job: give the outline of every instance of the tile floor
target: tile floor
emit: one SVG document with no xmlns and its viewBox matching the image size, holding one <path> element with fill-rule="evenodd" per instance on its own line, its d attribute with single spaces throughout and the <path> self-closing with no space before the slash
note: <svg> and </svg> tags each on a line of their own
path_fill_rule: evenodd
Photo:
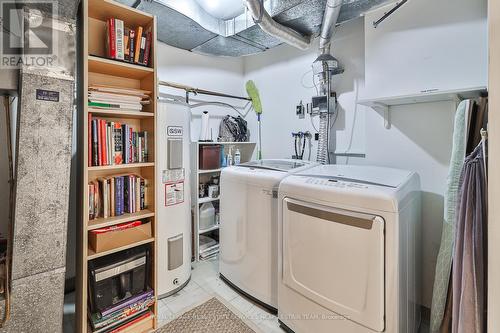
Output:
<svg viewBox="0 0 500 333">
<path fill-rule="evenodd" d="M 241 296 L 220 279 L 218 273 L 218 259 L 193 263 L 193 267 L 191 279 L 187 286 L 175 294 L 160 300 L 158 306 L 158 323 L 160 327 L 164 325 L 193 306 L 202 302 L 207 299 L 212 295 L 216 295 L 228 302 L 241 312 L 247 320 L 251 321 L 265 333 L 281 333 L 285 332 L 279 326 L 277 317 L 269 313 L 263 308 L 249 300 Z M 64 333 L 70 333 L 74 332 L 73 326 L 74 320 L 74 293 L 65 296 L 64 315 Z M 426 325 L 422 325 L 420 333 L 425 333 L 429 331 Z"/>
<path fill-rule="evenodd" d="M 264 332 L 275 333 L 281 333 L 285 332 L 279 326 L 277 317 L 269 313 L 263 308 L 247 299 L 241 296 L 220 279 L 218 273 L 218 260 L 203 261 L 198 263 L 194 263 L 192 273 L 191 279 L 187 286 L 175 294 L 159 301 L 158 322 L 160 327 L 194 305 L 199 303 L 208 298 L 212 295 L 216 295 L 228 302 L 241 312 L 247 320 L 250 320 Z"/>
</svg>

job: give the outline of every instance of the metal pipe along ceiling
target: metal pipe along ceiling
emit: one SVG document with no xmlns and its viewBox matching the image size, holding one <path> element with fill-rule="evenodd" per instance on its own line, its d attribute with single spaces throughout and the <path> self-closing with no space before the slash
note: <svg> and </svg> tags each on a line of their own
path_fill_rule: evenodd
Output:
<svg viewBox="0 0 500 333">
<path fill-rule="evenodd" d="M 326 4 L 320 35 L 319 48 L 321 54 L 329 54 L 330 52 L 331 39 L 333 34 L 333 31 L 337 22 L 342 4 L 342 0 L 328 0 Z"/>
<path fill-rule="evenodd" d="M 311 42 L 311 38 L 308 36 L 304 36 L 296 31 L 281 24 L 275 21 L 264 8 L 262 4 L 259 0 L 246 0 L 246 5 L 256 24 L 258 24 L 260 28 L 268 34 L 275 37 L 284 42 L 290 45 L 298 48 L 304 50 L 308 48 Z"/>
</svg>

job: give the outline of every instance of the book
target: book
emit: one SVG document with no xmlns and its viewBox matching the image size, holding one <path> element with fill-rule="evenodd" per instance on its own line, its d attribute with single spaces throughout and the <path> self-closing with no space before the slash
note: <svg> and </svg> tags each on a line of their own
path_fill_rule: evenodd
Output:
<svg viewBox="0 0 500 333">
<path fill-rule="evenodd" d="M 106 124 L 105 120 L 101 119 L 99 121 L 100 127 L 100 131 L 101 139 L 100 137 L 101 155 L 101 164 L 99 165 L 108 165 L 107 160 L 107 154 L 106 147 L 107 147 L 106 143 L 107 139 L 106 130 Z"/>
<path fill-rule="evenodd" d="M 136 42 L 134 56 L 134 63 L 139 63 L 139 59 L 141 48 L 143 32 L 143 28 L 142 26 L 138 26 L 136 31 L 135 34 Z"/>
<path fill-rule="evenodd" d="M 135 31 L 131 29 L 129 32 L 129 61 L 133 63 L 135 58 L 135 48 L 136 44 Z"/>
<path fill-rule="evenodd" d="M 147 208 L 146 205 L 146 183 L 144 178 L 141 178 L 140 181 L 140 209 L 142 210 Z"/>
<path fill-rule="evenodd" d="M 119 216 L 123 215 L 123 177 L 121 176 L 117 176 L 115 180 L 115 202 L 116 200 L 115 207 L 115 216 Z"/>
<path fill-rule="evenodd" d="M 136 177 L 135 180 L 136 182 L 135 191 L 135 211 L 140 211 L 141 209 L 141 181 L 140 177 Z"/>
<path fill-rule="evenodd" d="M 115 37 L 116 39 L 115 32 L 115 21 L 112 17 L 107 20 L 107 35 L 108 41 L 107 43 L 109 52 L 108 53 L 108 57 L 112 59 L 115 59 L 116 55 L 116 44 Z"/>
<path fill-rule="evenodd" d="M 94 186 L 92 183 L 88 185 L 89 199 L 89 220 L 91 220 L 95 218 L 94 193 Z"/>
<path fill-rule="evenodd" d="M 127 317 L 130 317 L 138 313 L 143 311 L 153 305 L 154 305 L 154 296 L 149 296 L 149 297 L 142 299 L 131 305 L 105 316 L 101 316 L 98 312 L 90 315 L 91 324 L 93 329 L 98 329 L 115 324 L 117 322 Z"/>
<path fill-rule="evenodd" d="M 129 222 L 111 226 L 103 228 L 91 230 L 90 232 L 94 234 L 101 234 L 111 232 L 124 230 L 132 228 L 139 226 L 143 224 L 141 221 L 132 221 L 134 222 Z"/>
<path fill-rule="evenodd" d="M 120 60 L 124 60 L 124 54 L 125 56 L 124 47 L 124 23 L 122 20 L 114 18 L 115 34 L 115 39 L 116 47 L 115 45 L 116 53 L 115 59 Z"/>
<path fill-rule="evenodd" d="M 97 143 L 98 151 L 97 149 L 98 157 L 98 164 L 99 166 L 103 165 L 103 158 L 102 154 L 103 150 L 102 135 L 102 130 L 101 123 L 100 119 L 96 119 L 97 135 Z"/>
<path fill-rule="evenodd" d="M 126 62 L 130 62 L 130 29 L 126 27 L 124 29 L 124 59 Z"/>
<path fill-rule="evenodd" d="M 122 128 L 120 123 L 114 123 L 114 165 L 118 165 L 123 163 L 122 142 Z"/>
<path fill-rule="evenodd" d="M 110 315 L 110 314 L 140 301 L 145 299 L 149 297 L 153 297 L 154 295 L 154 291 L 150 289 L 149 289 L 129 298 L 128 298 L 117 303 L 112 305 L 109 307 L 101 311 L 101 316 L 105 316 Z"/>
<path fill-rule="evenodd" d="M 144 62 L 144 58 L 146 45 L 146 41 L 147 35 L 146 31 L 143 31 L 142 35 L 140 39 L 140 50 L 138 62 L 139 64 L 143 64 Z"/>
<path fill-rule="evenodd" d="M 150 28 L 147 32 L 146 37 L 146 41 L 144 57 L 143 64 L 147 66 L 148 66 L 149 62 L 150 54 L 151 50 L 152 36 L 152 32 Z"/>
<path fill-rule="evenodd" d="M 91 112 L 89 112 L 87 122 L 88 120 L 88 138 L 87 142 L 88 152 L 88 165 L 89 167 L 93 165 L 93 161 L 92 148 L 93 144 L 92 139 L 92 116 Z"/>
<path fill-rule="evenodd" d="M 115 216 L 115 179 L 116 178 L 112 177 L 110 179 L 110 216 L 113 217 Z"/>
<path fill-rule="evenodd" d="M 92 166 L 96 166 L 100 165 L 99 159 L 98 138 L 97 123 L 97 119 L 92 119 L 91 135 L 92 147 Z"/>
</svg>

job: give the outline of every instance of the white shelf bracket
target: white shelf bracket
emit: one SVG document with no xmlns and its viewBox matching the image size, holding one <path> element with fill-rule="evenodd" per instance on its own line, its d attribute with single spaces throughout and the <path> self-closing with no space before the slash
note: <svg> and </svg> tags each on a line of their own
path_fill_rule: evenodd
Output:
<svg viewBox="0 0 500 333">
<path fill-rule="evenodd" d="M 391 128 L 390 115 L 389 109 L 389 105 L 381 103 L 375 102 L 374 104 L 373 102 L 372 108 L 378 112 L 383 113 L 384 121 L 384 126 L 386 129 L 390 129 Z"/>
</svg>

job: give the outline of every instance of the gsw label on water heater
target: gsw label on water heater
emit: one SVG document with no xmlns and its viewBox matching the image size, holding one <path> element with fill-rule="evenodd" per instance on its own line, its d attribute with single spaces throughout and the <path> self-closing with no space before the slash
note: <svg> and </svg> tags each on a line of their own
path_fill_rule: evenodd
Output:
<svg viewBox="0 0 500 333">
<path fill-rule="evenodd" d="M 183 136 L 183 127 L 181 126 L 168 126 L 167 129 L 167 136 Z"/>
</svg>

